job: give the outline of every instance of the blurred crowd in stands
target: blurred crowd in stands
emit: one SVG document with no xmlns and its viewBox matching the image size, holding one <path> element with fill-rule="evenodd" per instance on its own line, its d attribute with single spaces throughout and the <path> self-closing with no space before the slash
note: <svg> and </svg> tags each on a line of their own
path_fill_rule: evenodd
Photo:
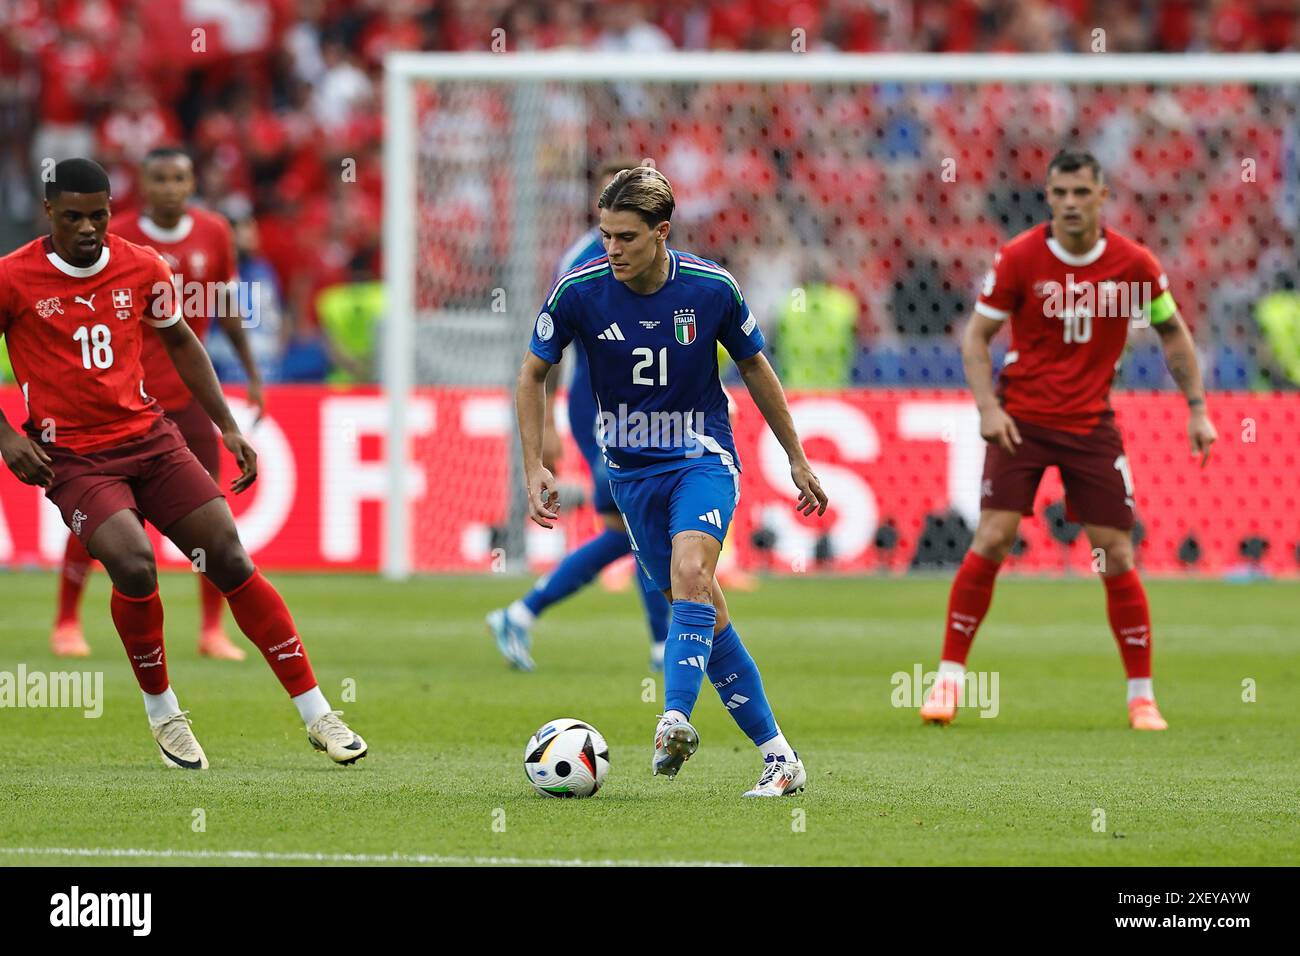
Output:
<svg viewBox="0 0 1300 956">
<path fill-rule="evenodd" d="M 1210 357 L 1214 385 L 1239 388 L 1300 383 L 1300 315 L 1294 235 L 1300 222 L 1300 96 L 1295 88 L 1069 89 L 1046 85 L 1028 88 L 770 87 L 582 90 L 578 148 L 562 151 L 574 189 L 548 191 L 572 205 L 555 220 L 572 226 L 561 247 L 585 226 L 588 166 L 612 155 L 652 156 L 679 188 L 678 241 L 726 264 L 740 279 L 795 384 L 961 384 L 955 337 L 997 242 L 1043 216 L 1037 192 L 1047 157 L 1066 141 L 1093 149 L 1109 170 L 1115 198 L 1107 221 L 1154 247 Z M 42 159 L 89 154 L 110 169 L 117 212 L 136 205 L 136 164 L 155 145 L 179 143 L 195 158 L 201 202 L 232 220 L 256 324 L 253 338 L 268 381 L 374 380 L 375 329 L 381 315 L 382 59 L 387 51 L 582 49 L 658 52 L 673 49 L 903 51 L 1095 51 L 1100 29 L 1108 52 L 1279 51 L 1300 49 L 1297 0 L 665 0 L 655 4 L 606 0 L 5 0 L 0 6 L 0 252 L 43 231 L 37 187 Z M 482 228 L 505 171 L 486 156 L 475 180 L 437 181 L 421 199 L 421 308 L 480 307 L 501 280 L 498 251 Z M 422 143 L 442 125 L 508 134 L 509 110 L 481 100 L 453 103 L 421 99 Z M 1160 385 L 1159 357 L 1139 350 L 1123 381 L 1133 385 Z M 221 372 L 237 380 L 237 367 L 219 340 L 211 344 Z M 820 343 L 811 355 L 795 355 L 800 340 Z M 953 159 L 956 181 L 942 177 L 945 159 Z"/>
</svg>

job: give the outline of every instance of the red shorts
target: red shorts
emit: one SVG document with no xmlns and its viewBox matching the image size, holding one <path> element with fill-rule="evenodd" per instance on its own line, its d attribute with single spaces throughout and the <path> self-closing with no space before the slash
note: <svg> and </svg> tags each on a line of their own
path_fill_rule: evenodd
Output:
<svg viewBox="0 0 1300 956">
<path fill-rule="evenodd" d="M 172 524 L 214 498 L 223 497 L 218 487 L 185 443 L 176 424 L 162 415 L 148 432 L 118 446 L 82 455 L 54 444 L 44 448 L 52 460 L 55 481 L 45 494 L 59 509 L 66 524 L 83 544 L 87 544 L 100 525 L 115 513 L 128 508 L 165 533 Z"/>
<path fill-rule="evenodd" d="M 1012 456 L 994 442 L 987 445 L 981 489 L 981 509 L 1015 511 L 1030 517 L 1039 482 L 1047 467 L 1058 466 L 1065 489 L 1067 518 L 1072 521 L 1128 530 L 1134 526 L 1135 518 L 1132 478 L 1120 433 L 1112 417 L 1106 417 L 1092 432 L 1082 435 L 1062 431 L 1014 419 L 1023 442 Z"/>
<path fill-rule="evenodd" d="M 219 475 L 220 455 L 220 447 L 219 435 L 214 424 L 197 400 L 193 400 L 184 409 L 164 412 L 165 416 L 176 424 L 185 442 L 203 467 L 213 476 Z"/>
</svg>

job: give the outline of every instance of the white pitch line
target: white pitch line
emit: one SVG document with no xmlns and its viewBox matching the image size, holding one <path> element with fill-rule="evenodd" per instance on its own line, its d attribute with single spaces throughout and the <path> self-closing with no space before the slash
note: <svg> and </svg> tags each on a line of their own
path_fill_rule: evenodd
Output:
<svg viewBox="0 0 1300 956">
<path fill-rule="evenodd" d="M 413 865 L 524 866 L 557 867 L 743 867 L 746 863 L 684 860 L 616 860 L 538 859 L 490 856 L 459 856 L 391 853 L 387 855 L 369 854 L 340 854 L 293 852 L 164 850 L 133 848 L 0 847 L 0 856 L 8 854 L 23 856 L 56 856 L 90 858 L 183 860 L 226 860 L 255 862 L 336 863 L 368 864 L 389 863 Z"/>
</svg>

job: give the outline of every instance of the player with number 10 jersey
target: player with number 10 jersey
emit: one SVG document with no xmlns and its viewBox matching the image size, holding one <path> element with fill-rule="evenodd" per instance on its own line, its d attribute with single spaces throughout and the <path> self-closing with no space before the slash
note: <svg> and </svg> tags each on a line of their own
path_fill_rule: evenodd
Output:
<svg viewBox="0 0 1300 956">
<path fill-rule="evenodd" d="M 1088 153 L 1062 151 L 1048 164 L 1046 190 L 1052 220 L 1018 235 L 1002 247 L 986 277 L 961 347 L 968 382 L 980 411 L 981 434 L 988 442 L 982 479 L 980 523 L 952 586 L 938 679 L 921 710 L 922 720 L 942 724 L 953 721 L 965 681 L 965 664 L 975 633 L 990 605 L 995 576 L 1014 543 L 1021 515 L 1030 515 L 1040 480 L 1048 467 L 1058 467 L 1065 488 L 1067 516 L 1083 525 L 1106 591 L 1108 619 L 1125 666 L 1130 727 L 1140 730 L 1165 730 L 1167 724 L 1157 708 L 1153 691 L 1150 612 L 1134 559 L 1135 490 L 1133 474 L 1109 401 L 1109 389 L 1132 327 L 1152 327 L 1160 338 L 1170 373 L 1189 403 L 1188 435 L 1193 453 L 1205 460 L 1216 433 L 1205 412 L 1204 391 L 1192 341 L 1155 256 L 1142 245 L 1102 225 L 1100 212 L 1108 191 L 1099 162 Z M 1008 323 L 1012 339 L 995 389 L 988 343 Z"/>
</svg>

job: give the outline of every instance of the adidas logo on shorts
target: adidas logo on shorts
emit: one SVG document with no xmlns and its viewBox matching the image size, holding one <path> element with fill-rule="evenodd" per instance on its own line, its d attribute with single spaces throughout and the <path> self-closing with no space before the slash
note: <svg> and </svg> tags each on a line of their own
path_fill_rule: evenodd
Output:
<svg viewBox="0 0 1300 956">
<path fill-rule="evenodd" d="M 698 520 L 706 522 L 720 529 L 722 528 L 721 518 L 719 509 L 712 509 L 712 510 L 698 516 Z"/>
</svg>

